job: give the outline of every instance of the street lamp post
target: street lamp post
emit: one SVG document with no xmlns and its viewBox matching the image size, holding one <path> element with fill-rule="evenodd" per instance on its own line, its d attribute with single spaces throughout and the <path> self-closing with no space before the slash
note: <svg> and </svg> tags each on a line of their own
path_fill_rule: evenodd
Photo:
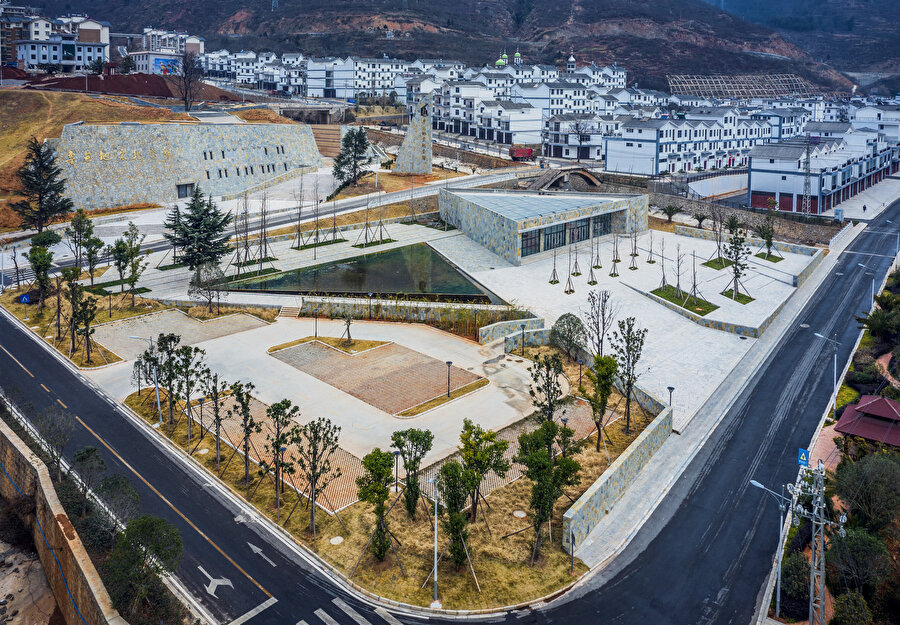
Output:
<svg viewBox="0 0 900 625">
<path fill-rule="evenodd" d="M 162 418 L 161 405 L 159 393 L 158 375 L 156 362 L 154 357 L 153 362 L 153 368 L 155 392 L 158 411 L 158 422 L 156 427 L 162 426 Z M 153 355 L 154 347 L 152 338 L 146 337 L 131 336 L 128 338 L 135 340 L 144 340 L 148 342 L 149 350 Z"/>
<path fill-rule="evenodd" d="M 834 410 L 833 417 L 837 419 L 837 399 L 838 391 L 836 374 L 837 368 L 837 351 L 840 344 L 837 340 L 827 337 L 817 332 L 813 334 L 819 338 L 827 341 L 832 344 L 833 350 L 833 382 L 834 404 Z"/>
<path fill-rule="evenodd" d="M 433 484 L 434 502 L 434 539 L 433 562 L 433 576 L 434 580 L 433 601 L 431 605 L 432 609 L 441 609 L 441 604 L 438 599 L 438 571 L 437 567 L 438 561 L 438 509 L 437 482 L 435 477 L 428 479 L 428 483 Z"/>
<path fill-rule="evenodd" d="M 872 271 L 872 276 L 873 274 L 871 285 L 871 306 L 874 310 L 874 300 L 875 282 L 874 271 Z M 861 263 L 857 263 L 859 267 L 869 270 L 870 268 L 866 265 Z"/>
<path fill-rule="evenodd" d="M 396 449 L 393 453 L 395 458 L 395 487 L 394 485 L 395 492 L 399 492 L 400 488 L 399 487 L 399 461 L 400 451 Z"/>
<path fill-rule="evenodd" d="M 777 562 L 776 603 L 776 618 L 780 617 L 781 574 L 782 565 L 784 517 L 786 505 L 792 500 L 782 494 L 772 491 L 755 480 L 750 480 L 750 484 L 755 487 L 763 490 L 774 497 L 778 503 L 780 512 L 780 519 L 778 535 L 779 539 L 777 553 Z"/>
<path fill-rule="evenodd" d="M 314 337 L 318 338 L 317 337 L 317 323 L 319 311 L 319 307 L 317 305 L 314 309 Z"/>
<path fill-rule="evenodd" d="M 520 324 L 521 334 L 521 355 L 524 359 L 525 353 L 525 324 L 523 323 L 524 324 Z"/>
<path fill-rule="evenodd" d="M 675 389 L 674 386 L 668 386 L 667 389 L 669 393 L 669 405 L 671 408 L 672 404 L 672 401 L 673 393 Z"/>
<path fill-rule="evenodd" d="M 447 369 L 447 398 L 450 399 L 451 385 L 451 373 L 452 361 L 446 361 Z"/>
</svg>

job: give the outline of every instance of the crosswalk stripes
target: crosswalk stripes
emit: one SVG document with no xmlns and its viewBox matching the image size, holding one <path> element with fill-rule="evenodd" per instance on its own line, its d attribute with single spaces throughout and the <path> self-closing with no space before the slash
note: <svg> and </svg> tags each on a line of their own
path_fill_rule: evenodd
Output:
<svg viewBox="0 0 900 625">
<path fill-rule="evenodd" d="M 337 621 L 321 608 L 315 610 L 314 614 L 326 625 L 339 625 Z"/>
<path fill-rule="evenodd" d="M 339 597 L 335 597 L 332 602 L 359 625 L 371 625 L 371 623 Z"/>
<path fill-rule="evenodd" d="M 402 625 L 402 623 L 397 619 L 388 611 L 381 607 L 376 607 L 374 611 L 377 614 L 383 619 L 390 625 Z"/>
</svg>

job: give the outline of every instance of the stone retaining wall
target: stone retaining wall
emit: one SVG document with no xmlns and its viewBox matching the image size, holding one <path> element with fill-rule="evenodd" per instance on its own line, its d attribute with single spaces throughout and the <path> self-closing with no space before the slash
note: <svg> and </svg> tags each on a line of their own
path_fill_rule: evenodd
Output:
<svg viewBox="0 0 900 625">
<path fill-rule="evenodd" d="M 0 477 L 0 497 L 8 501 L 15 501 L 25 497 L 33 507 L 31 522 L 35 546 L 54 596 L 67 625 L 128 625 L 113 607 L 112 602 L 80 539 L 59 500 L 46 466 L 4 422 L 0 421 L 0 467 L 4 473 Z"/>
<path fill-rule="evenodd" d="M 541 329 L 544 327 L 545 322 L 543 318 L 532 317 L 518 320 L 500 322 L 481 327 L 479 330 L 479 336 L 478 340 L 480 344 L 487 344 L 506 336 L 516 332 L 521 332 L 521 327 L 524 323 L 526 331 Z"/>
<path fill-rule="evenodd" d="M 666 440 L 672 431 L 672 409 L 666 406 L 650 424 L 563 515 L 563 549 L 570 553 L 579 545 L 622 496 L 626 490 L 635 480 L 640 472 Z M 645 401 L 652 400 L 652 405 L 662 405 L 659 401 L 640 390 Z M 635 399 L 640 403 L 637 389 L 635 389 Z"/>
<path fill-rule="evenodd" d="M 526 347 L 534 347 L 548 345 L 550 341 L 550 328 L 530 330 L 524 331 L 524 341 Z M 507 354 L 522 349 L 522 330 L 515 332 L 506 336 L 504 340 L 504 349 Z"/>
<path fill-rule="evenodd" d="M 489 321 L 493 324 L 501 321 L 522 318 L 529 314 L 509 307 L 489 304 L 471 304 L 380 299 L 352 298 L 332 298 L 316 296 L 305 296 L 300 309 L 301 316 L 314 316 L 318 307 L 318 316 L 333 318 L 342 318 L 349 314 L 355 319 L 361 319 L 424 323 L 452 324 L 470 321 L 472 325 L 477 327 L 480 322 Z"/>
</svg>

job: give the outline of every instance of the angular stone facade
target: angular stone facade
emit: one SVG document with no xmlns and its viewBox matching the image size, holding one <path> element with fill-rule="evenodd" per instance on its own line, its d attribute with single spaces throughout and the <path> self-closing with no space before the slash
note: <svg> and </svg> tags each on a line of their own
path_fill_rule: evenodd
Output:
<svg viewBox="0 0 900 625">
<path fill-rule="evenodd" d="M 199 185 L 203 192 L 214 196 L 233 195 L 293 172 L 297 175 L 322 165 L 310 127 L 297 124 L 274 124 L 130 123 L 97 125 L 80 123 L 65 126 L 58 140 L 53 141 L 58 163 L 67 181 L 68 194 L 78 208 L 93 209 L 147 202 L 165 204 L 190 194 L 190 185 Z"/>
<path fill-rule="evenodd" d="M 405 137 L 401 145 L 393 171 L 402 174 L 432 174 L 432 99 L 430 95 L 420 100 L 416 116 L 411 120 Z"/>
</svg>

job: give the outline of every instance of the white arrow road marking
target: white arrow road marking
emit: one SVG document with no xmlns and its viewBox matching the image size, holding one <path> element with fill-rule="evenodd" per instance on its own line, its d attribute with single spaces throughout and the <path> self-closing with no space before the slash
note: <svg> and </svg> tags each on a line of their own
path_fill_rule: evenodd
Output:
<svg viewBox="0 0 900 625">
<path fill-rule="evenodd" d="M 227 586 L 233 588 L 232 582 L 227 578 L 215 578 L 206 571 L 202 566 L 198 566 L 199 571 L 211 581 L 205 588 L 206 592 L 212 596 L 218 598 L 215 593 L 217 588 L 220 586 Z"/>
<path fill-rule="evenodd" d="M 241 625 L 245 623 L 272 605 L 278 601 L 275 597 L 270 597 L 270 598 L 228 624 L 231 625 Z"/>
<path fill-rule="evenodd" d="M 338 622 L 322 609 L 317 609 L 314 613 L 317 617 L 327 625 L 339 625 Z"/>
<path fill-rule="evenodd" d="M 383 619 L 390 625 L 402 625 L 402 623 L 397 619 L 388 611 L 381 607 L 376 607 L 374 611 Z"/>
<path fill-rule="evenodd" d="M 335 605 L 344 612 L 359 625 L 371 625 L 371 623 L 344 601 L 340 598 L 336 597 L 332 601 Z"/>
<path fill-rule="evenodd" d="M 247 544 L 250 548 L 252 552 L 258 555 L 269 564 L 273 567 L 276 567 L 276 564 L 263 553 L 262 549 L 248 542 Z"/>
</svg>

